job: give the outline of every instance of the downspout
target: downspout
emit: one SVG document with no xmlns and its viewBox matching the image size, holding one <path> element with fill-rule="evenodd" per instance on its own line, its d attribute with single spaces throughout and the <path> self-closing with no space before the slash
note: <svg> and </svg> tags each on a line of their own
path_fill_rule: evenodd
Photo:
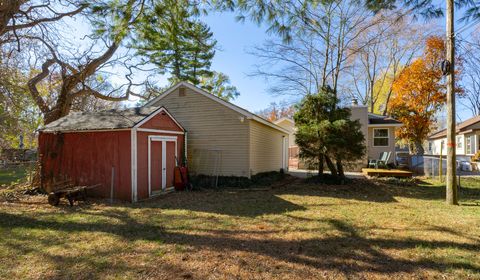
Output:
<svg viewBox="0 0 480 280">
<path fill-rule="evenodd" d="M 183 160 L 184 166 L 188 167 L 188 150 L 187 145 L 188 145 L 187 141 L 188 137 L 188 133 L 185 129 L 184 134 L 184 156 Z"/>
</svg>

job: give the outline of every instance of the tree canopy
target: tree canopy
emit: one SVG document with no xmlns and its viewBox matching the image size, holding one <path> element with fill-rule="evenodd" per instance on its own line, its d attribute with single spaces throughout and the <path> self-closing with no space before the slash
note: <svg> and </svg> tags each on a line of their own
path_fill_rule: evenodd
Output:
<svg viewBox="0 0 480 280">
<path fill-rule="evenodd" d="M 423 143 L 434 128 L 435 115 L 442 107 L 446 101 L 446 94 L 445 85 L 442 81 L 443 76 L 440 67 L 440 62 L 445 58 L 445 47 L 444 40 L 440 37 L 431 37 L 427 39 L 424 51 L 423 56 L 413 61 L 412 64 L 404 68 L 397 79 L 393 82 L 393 94 L 388 107 L 389 113 L 403 123 L 403 126 L 397 130 L 397 136 L 408 144 L 412 153 L 420 154 L 424 154 Z"/>
<path fill-rule="evenodd" d="M 299 147 L 300 153 L 300 157 L 318 167 L 319 175 L 323 175 L 324 161 L 333 175 L 336 176 L 344 177 L 344 163 L 349 162 L 353 162 L 361 158 L 365 153 L 366 149 L 364 141 L 364 136 L 360 129 L 361 125 L 359 121 L 350 119 L 351 113 L 349 108 L 339 108 L 338 105 L 339 100 L 331 88 L 325 86 L 318 94 L 306 95 L 298 106 L 297 111 L 294 116 L 297 129 L 295 134 L 296 138 L 296 142 Z"/>
<path fill-rule="evenodd" d="M 138 35 L 133 46 L 137 49 L 137 53 L 147 58 L 147 61 L 157 66 L 157 71 L 163 74 L 168 73 L 171 75 L 170 82 L 172 84 L 178 81 L 187 81 L 195 85 L 199 84 L 202 77 L 210 77 L 213 73 L 210 69 L 211 61 L 215 54 L 215 48 L 217 41 L 213 38 L 213 34 L 208 26 L 197 19 L 188 2 L 182 1 L 164 1 L 158 2 L 152 11 L 146 14 L 140 24 Z"/>
</svg>

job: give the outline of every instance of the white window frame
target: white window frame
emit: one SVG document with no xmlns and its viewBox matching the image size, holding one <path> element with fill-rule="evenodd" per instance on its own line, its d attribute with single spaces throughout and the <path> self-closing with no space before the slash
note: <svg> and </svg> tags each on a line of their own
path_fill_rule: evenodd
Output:
<svg viewBox="0 0 480 280">
<path fill-rule="evenodd" d="M 475 144 L 475 139 L 474 135 L 469 135 L 471 136 L 465 136 L 465 154 L 469 155 L 473 155 L 474 154 Z"/>
<path fill-rule="evenodd" d="M 372 143 L 374 148 L 375 147 L 389 147 L 390 145 L 390 129 L 388 128 L 373 128 Z M 387 137 L 375 137 L 375 131 L 378 130 L 387 130 Z M 386 138 L 387 140 L 387 145 L 375 145 L 375 138 L 379 138 L 383 139 Z"/>
<path fill-rule="evenodd" d="M 456 138 L 457 149 L 463 149 L 463 137 L 461 135 L 457 135 Z"/>
</svg>

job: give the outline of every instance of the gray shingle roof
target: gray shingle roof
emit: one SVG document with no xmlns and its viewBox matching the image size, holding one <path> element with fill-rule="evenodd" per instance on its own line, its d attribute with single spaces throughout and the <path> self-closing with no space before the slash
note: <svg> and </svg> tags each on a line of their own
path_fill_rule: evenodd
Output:
<svg viewBox="0 0 480 280">
<path fill-rule="evenodd" d="M 369 124 L 401 124 L 403 123 L 399 121 L 390 117 L 376 114 L 370 113 L 368 113 L 368 116 Z"/>
<path fill-rule="evenodd" d="M 47 132 L 76 131 L 87 130 L 114 129 L 120 129 L 131 128 L 153 113 L 155 111 L 159 109 L 158 107 L 136 107 L 134 108 L 122 109 L 120 110 L 116 109 L 93 112 L 74 112 L 47 125 L 40 129 L 40 131 Z"/>
<path fill-rule="evenodd" d="M 456 126 L 456 133 L 462 132 L 463 131 L 468 130 L 469 127 L 475 124 L 480 122 L 480 116 L 475 116 L 471 118 L 464 121 L 465 122 L 457 123 Z M 430 139 L 441 138 L 443 138 L 447 136 L 447 131 L 446 129 L 442 129 L 433 133 L 429 136 Z"/>
</svg>

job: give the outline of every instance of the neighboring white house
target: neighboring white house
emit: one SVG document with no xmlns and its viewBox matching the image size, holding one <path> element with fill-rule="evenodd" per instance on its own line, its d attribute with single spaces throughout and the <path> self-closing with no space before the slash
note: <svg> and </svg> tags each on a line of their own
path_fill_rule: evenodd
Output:
<svg viewBox="0 0 480 280">
<path fill-rule="evenodd" d="M 456 154 L 462 156 L 472 156 L 480 150 L 480 116 L 476 116 L 456 125 Z M 438 155 L 442 152 L 443 155 L 446 155 L 446 129 L 443 129 L 434 133 L 429 136 L 428 140 L 429 142 L 428 153 L 434 155 Z"/>
<path fill-rule="evenodd" d="M 360 106 L 353 104 L 351 108 L 351 120 L 359 120 L 362 126 L 361 129 L 365 136 L 366 154 L 365 158 L 360 162 L 359 167 L 367 166 L 368 159 L 378 159 L 381 152 L 392 152 L 389 162 L 393 162 L 394 160 L 396 143 L 395 138 L 395 130 L 403 124 L 395 119 L 386 116 L 369 113 L 367 106 Z M 293 169 L 296 168 L 303 168 L 301 161 L 298 160 L 298 147 L 295 142 L 295 125 L 294 120 L 283 118 L 274 123 L 289 131 L 289 167 Z"/>
</svg>

